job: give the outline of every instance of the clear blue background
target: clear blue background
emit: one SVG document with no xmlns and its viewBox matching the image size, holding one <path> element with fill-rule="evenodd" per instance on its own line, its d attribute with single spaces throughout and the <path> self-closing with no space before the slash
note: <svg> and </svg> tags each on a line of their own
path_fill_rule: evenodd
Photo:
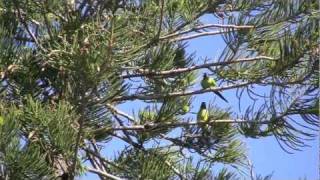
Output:
<svg viewBox="0 0 320 180">
<path fill-rule="evenodd" d="M 301 180 L 305 178 L 309 180 L 319 180 L 319 136 L 313 141 L 309 141 L 308 143 L 311 147 L 304 148 L 303 151 L 295 151 L 294 154 L 288 154 L 282 150 L 274 138 L 270 137 L 262 139 L 245 139 L 247 146 L 248 154 L 253 164 L 255 173 L 263 175 L 273 174 L 273 180 Z M 215 36 L 205 37 L 192 40 L 188 42 L 187 52 L 190 53 L 196 52 L 196 64 L 199 64 L 206 56 L 210 59 L 217 59 L 225 46 L 225 45 L 220 35 Z M 238 108 L 237 100 L 234 90 L 223 91 L 223 95 L 230 101 L 228 105 L 210 93 L 199 95 L 193 103 L 193 107 L 191 111 L 196 112 L 202 101 L 213 102 L 222 107 L 232 107 L 235 112 L 241 113 Z M 111 159 L 117 153 L 117 149 L 122 148 L 124 144 L 117 141 L 111 141 L 106 149 L 108 149 L 105 155 Z M 121 110 L 130 114 L 132 110 L 144 104 L 137 102 L 133 102 L 118 106 Z M 210 16 L 206 16 L 201 19 L 205 22 L 214 23 L 218 21 Z M 89 174 L 81 177 L 80 180 L 89 179 L 97 179 L 95 175 Z M 242 102 L 242 110 L 252 102 L 245 98 Z M 268 90 L 261 89 L 257 89 L 262 92 Z M 194 87 L 195 89 L 199 88 L 199 85 Z"/>
</svg>

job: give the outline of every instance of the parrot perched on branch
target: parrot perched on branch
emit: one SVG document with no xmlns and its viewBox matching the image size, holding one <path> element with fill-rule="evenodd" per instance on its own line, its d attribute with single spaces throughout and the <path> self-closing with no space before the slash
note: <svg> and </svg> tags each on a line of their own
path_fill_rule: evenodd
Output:
<svg viewBox="0 0 320 180">
<path fill-rule="evenodd" d="M 204 72 L 203 78 L 201 82 L 201 85 L 203 89 L 212 88 L 216 87 L 216 82 L 213 78 L 207 77 L 209 76 L 205 73 Z M 226 102 L 228 103 L 228 101 L 224 98 L 220 92 L 216 91 L 213 92 Z"/>
<path fill-rule="evenodd" d="M 209 117 L 209 113 L 206 107 L 206 103 L 204 102 L 202 102 L 199 110 L 197 116 L 197 121 L 200 122 L 204 122 L 208 121 Z"/>
</svg>

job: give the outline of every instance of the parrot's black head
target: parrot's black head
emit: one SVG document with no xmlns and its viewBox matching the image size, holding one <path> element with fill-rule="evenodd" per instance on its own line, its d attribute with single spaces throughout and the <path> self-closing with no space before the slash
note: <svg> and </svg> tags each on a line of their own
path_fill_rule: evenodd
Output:
<svg viewBox="0 0 320 180">
<path fill-rule="evenodd" d="M 203 79 L 207 79 L 208 77 L 207 73 L 204 73 L 203 75 Z"/>
<path fill-rule="evenodd" d="M 201 109 L 206 109 L 206 103 L 204 102 L 202 102 L 200 108 Z"/>
</svg>

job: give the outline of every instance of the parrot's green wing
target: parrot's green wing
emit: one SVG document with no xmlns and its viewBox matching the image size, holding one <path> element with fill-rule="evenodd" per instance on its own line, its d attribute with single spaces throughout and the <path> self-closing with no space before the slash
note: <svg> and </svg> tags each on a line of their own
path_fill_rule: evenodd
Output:
<svg viewBox="0 0 320 180">
<path fill-rule="evenodd" d="M 216 83 L 214 79 L 212 78 L 205 78 L 207 79 L 202 79 L 201 84 L 202 88 L 205 89 L 209 88 L 217 86 L 216 85 Z"/>
<path fill-rule="evenodd" d="M 207 81 L 208 80 L 202 79 L 201 84 L 202 88 L 205 89 L 209 87 L 209 85 Z"/>
<path fill-rule="evenodd" d="M 212 88 L 216 87 L 216 81 L 212 78 L 206 78 L 208 79 L 204 79 L 201 81 L 201 85 L 203 89 Z M 225 99 L 227 98 L 224 98 L 220 92 L 215 92 L 217 91 L 213 92 L 226 102 L 229 102 Z"/>
</svg>

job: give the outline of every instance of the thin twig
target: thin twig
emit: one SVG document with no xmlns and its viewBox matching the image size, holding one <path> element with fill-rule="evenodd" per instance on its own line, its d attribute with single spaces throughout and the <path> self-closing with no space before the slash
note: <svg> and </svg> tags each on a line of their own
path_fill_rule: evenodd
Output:
<svg viewBox="0 0 320 180">
<path fill-rule="evenodd" d="M 111 127 L 106 127 L 95 130 L 96 131 L 106 130 L 107 131 L 117 131 L 121 130 L 121 131 L 125 130 L 142 131 L 151 131 L 158 128 L 173 127 L 190 126 L 211 124 L 220 123 L 250 123 L 267 124 L 270 122 L 268 121 L 253 121 L 249 120 L 233 119 L 221 119 L 219 120 L 210 120 L 206 122 L 200 122 L 196 121 L 192 122 L 177 122 L 171 123 L 173 122 L 155 123 L 149 123 L 142 125 L 121 126 L 115 127 L 109 128 Z"/>
<path fill-rule="evenodd" d="M 81 114 L 79 120 L 78 118 L 79 128 L 77 135 L 74 149 L 74 153 L 73 162 L 70 168 L 71 170 L 71 179 L 73 180 L 75 175 L 77 160 L 78 155 L 78 151 L 80 144 L 80 142 L 83 130 L 84 119 L 84 115 L 82 114 Z M 82 99 L 81 102 L 79 110 L 80 113 L 82 113 L 84 112 L 86 101 L 86 99 Z M 92 95 L 91 93 L 90 95 Z"/>
<path fill-rule="evenodd" d="M 97 157 L 96 156 L 95 157 L 99 159 L 97 160 L 99 160 L 101 165 L 103 166 L 104 170 L 107 170 L 108 169 L 106 163 L 105 165 L 106 162 L 101 160 L 101 159 Z M 94 152 L 99 153 L 98 147 L 97 146 L 94 142 L 90 141 L 91 143 L 92 148 L 93 146 Z"/>
<path fill-rule="evenodd" d="M 239 83 L 240 84 L 235 84 L 227 86 L 218 87 L 205 89 L 196 90 L 192 91 L 193 90 L 183 91 L 173 92 L 165 94 L 138 94 L 125 96 L 121 96 L 115 97 L 115 98 L 111 100 L 115 102 L 120 101 L 124 101 L 143 100 L 143 101 L 150 100 L 154 100 L 166 98 L 171 97 L 178 97 L 194 95 L 207 93 L 210 92 L 217 92 L 231 89 L 240 88 L 253 84 L 257 83 L 261 85 L 272 85 L 281 86 L 289 84 L 294 84 L 298 83 L 293 81 L 291 82 L 279 83 L 271 82 L 267 82 L 259 80 L 256 81 Z"/>
<path fill-rule="evenodd" d="M 162 138 L 173 143 L 175 145 L 180 147 L 184 145 L 185 144 L 187 143 L 184 141 L 180 141 L 182 140 L 167 137 L 163 135 L 160 135 L 161 137 Z M 210 154 L 204 153 L 203 152 L 199 147 L 192 145 L 192 149 L 193 149 L 200 155 L 204 157 L 213 160 L 211 161 L 216 161 L 216 158 L 209 155 Z"/>
<path fill-rule="evenodd" d="M 250 172 L 250 176 L 251 180 L 255 180 L 256 178 L 254 171 L 254 167 L 250 159 L 247 157 L 248 164 Z"/>
<path fill-rule="evenodd" d="M 181 180 L 183 180 L 187 179 L 178 169 L 173 166 L 175 165 L 173 165 L 168 161 L 166 159 L 165 164 L 167 165 L 171 168 L 176 175 L 178 175 Z"/>
<path fill-rule="evenodd" d="M 141 146 L 140 145 L 133 141 L 133 140 L 129 134 L 126 130 L 123 130 L 123 134 L 127 137 L 126 138 L 130 144 L 131 144 L 135 147 Z M 120 126 L 124 126 L 123 122 L 116 116 L 118 115 L 113 114 L 115 118 L 118 122 L 120 125 Z"/>
<path fill-rule="evenodd" d="M 125 169 L 119 166 L 113 162 L 108 160 L 100 155 L 99 152 L 94 151 L 88 148 L 83 149 L 88 153 L 89 153 L 97 158 L 101 161 L 106 163 L 120 170 L 125 170 Z"/>
<path fill-rule="evenodd" d="M 190 67 L 174 69 L 170 70 L 160 71 L 150 71 L 146 69 L 140 69 L 136 70 L 140 73 L 125 75 L 124 75 L 121 77 L 125 79 L 128 78 L 138 77 L 147 76 L 168 76 L 175 75 L 181 73 L 189 72 L 194 70 L 207 68 L 215 66 L 222 66 L 237 63 L 242 63 L 255 61 L 260 60 L 275 60 L 274 58 L 266 56 L 258 56 L 256 57 L 246 58 L 242 58 L 229 61 L 221 62 L 207 63 L 199 65 L 190 66 Z"/>
<path fill-rule="evenodd" d="M 98 165 L 98 161 L 97 163 L 94 157 L 93 157 L 89 154 L 87 154 L 87 157 L 94 168 L 97 169 L 98 167 L 97 168 Z M 105 178 L 101 175 L 99 173 L 98 175 L 100 178 L 101 179 Z"/>
<path fill-rule="evenodd" d="M 108 109 L 112 109 L 111 113 L 112 113 L 114 117 L 120 125 L 121 126 L 123 126 L 124 125 L 121 119 L 117 116 L 117 112 L 121 114 L 123 115 L 121 116 L 124 116 L 131 120 L 131 122 L 134 122 L 134 119 L 128 115 L 122 112 L 120 112 L 114 107 L 110 104 L 107 103 L 106 106 L 110 108 Z M 137 146 L 138 146 L 140 145 L 133 141 L 133 140 L 129 134 L 125 129 L 123 132 L 123 133 L 126 137 L 129 143 L 136 147 Z"/>
<path fill-rule="evenodd" d="M 71 174 L 71 179 L 73 180 L 75 175 L 77 160 L 78 154 L 78 150 L 80 142 L 82 132 L 83 128 L 83 121 L 82 117 L 83 119 L 82 115 L 79 120 L 79 128 L 76 139 L 74 151 L 74 155 L 72 164 L 70 168 Z"/>
<path fill-rule="evenodd" d="M 231 31 L 229 30 L 221 30 L 217 31 L 203 32 L 199 33 L 186 36 L 184 36 L 168 40 L 171 42 L 182 41 L 183 41 L 197 38 L 205 36 L 217 35 L 227 33 Z"/>
<path fill-rule="evenodd" d="M 90 167 L 86 167 L 86 169 L 90 172 L 103 176 L 114 180 L 122 180 L 122 179 L 118 177 L 113 175 L 106 172 L 104 172 L 100 170 L 95 169 Z"/>
<path fill-rule="evenodd" d="M 213 92 L 226 90 L 231 89 L 243 87 L 251 84 L 255 82 L 245 82 L 243 83 L 235 84 L 227 86 L 213 88 L 203 89 L 191 91 L 192 90 L 187 91 L 183 91 L 173 92 L 165 94 L 140 94 L 124 96 L 115 97 L 113 100 L 114 101 L 120 101 L 139 100 L 152 100 L 161 99 L 169 97 L 177 97 L 194 95 L 207 93 L 209 92 Z"/>
<path fill-rule="evenodd" d="M 108 108 L 115 113 L 121 116 L 126 118 L 127 119 L 132 122 L 135 122 L 134 118 L 131 116 L 119 110 L 112 105 L 108 103 L 105 104 L 107 108 Z"/>
<path fill-rule="evenodd" d="M 191 32 L 205 29 L 210 28 L 218 28 L 233 29 L 237 30 L 238 29 L 250 29 L 254 28 L 254 26 L 244 25 L 237 25 L 229 24 L 231 25 L 215 24 L 206 24 L 204 25 L 198 26 L 182 31 L 170 34 L 160 37 L 160 40 L 162 40 L 170 38 L 177 36 L 182 36 L 180 35 L 186 34 Z"/>
<path fill-rule="evenodd" d="M 17 2 L 15 0 L 14 2 L 16 3 L 14 3 L 16 7 L 18 15 L 20 22 L 21 22 L 28 33 L 29 35 L 37 46 L 43 51 L 46 52 L 46 51 L 41 45 L 34 34 L 33 33 L 29 28 L 29 27 L 25 20 L 22 16 L 20 8 Z"/>
<path fill-rule="evenodd" d="M 157 38 L 161 37 L 160 36 L 160 32 L 161 34 L 163 20 L 164 12 L 164 0 L 160 0 L 161 5 L 160 9 L 161 7 L 160 12 L 160 19 L 159 24 L 160 22 L 159 27 L 157 35 Z"/>
</svg>

